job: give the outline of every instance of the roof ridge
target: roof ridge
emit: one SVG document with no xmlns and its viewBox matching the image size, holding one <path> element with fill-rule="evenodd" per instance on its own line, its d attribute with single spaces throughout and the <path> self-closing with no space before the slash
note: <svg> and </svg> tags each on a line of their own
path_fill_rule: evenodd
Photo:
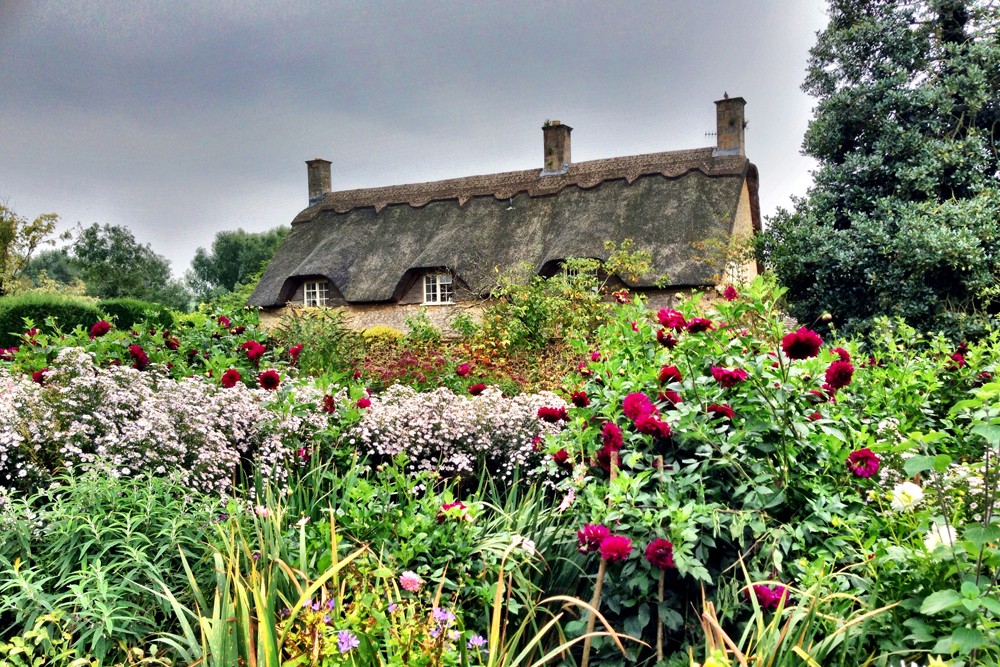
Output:
<svg viewBox="0 0 1000 667">
<path fill-rule="evenodd" d="M 692 171 L 699 171 L 707 176 L 732 176 L 743 172 L 748 162 L 743 156 L 713 156 L 713 148 L 708 147 L 590 160 L 571 164 L 566 173 L 542 175 L 540 168 L 461 177 L 427 182 L 365 188 L 326 193 L 320 201 L 299 213 L 293 221 L 292 225 L 312 220 L 320 211 L 332 210 L 343 214 L 357 208 L 374 207 L 377 213 L 391 204 L 405 204 L 419 208 L 433 201 L 458 200 L 460 207 L 473 197 L 493 195 L 496 199 L 507 199 L 524 192 L 533 197 L 555 194 L 566 187 L 574 185 L 586 189 L 594 187 L 607 180 L 624 179 L 630 184 L 640 177 L 659 173 L 668 178 L 680 177 Z"/>
</svg>

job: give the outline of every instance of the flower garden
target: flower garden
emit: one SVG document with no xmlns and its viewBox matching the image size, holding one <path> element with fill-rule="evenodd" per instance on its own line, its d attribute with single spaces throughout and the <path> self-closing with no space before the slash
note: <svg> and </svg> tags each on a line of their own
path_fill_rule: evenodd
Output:
<svg viewBox="0 0 1000 667">
<path fill-rule="evenodd" d="M 789 326 L 780 308 L 781 290 L 760 279 L 710 301 L 694 298 L 657 313 L 627 293 L 578 317 L 539 348 L 490 322 L 461 342 L 442 343 L 418 327 L 408 336 L 322 337 L 298 321 L 265 332 L 252 312 L 179 315 L 168 331 L 154 324 L 122 331 L 106 319 L 73 331 L 29 321 L 19 345 L 0 354 L 0 665 L 705 665 L 988 665 L 1000 662 L 1000 519 L 995 515 L 1000 434 L 999 332 L 969 343 L 924 335 L 890 320 L 868 341 L 842 339 L 814 324 Z"/>
</svg>

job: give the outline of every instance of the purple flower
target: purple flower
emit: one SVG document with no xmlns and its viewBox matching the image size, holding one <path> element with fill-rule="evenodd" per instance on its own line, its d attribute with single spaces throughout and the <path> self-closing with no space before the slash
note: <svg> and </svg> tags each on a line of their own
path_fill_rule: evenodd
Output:
<svg viewBox="0 0 1000 667">
<path fill-rule="evenodd" d="M 470 638 L 467 643 L 467 649 L 481 649 L 485 650 L 484 648 L 487 644 L 486 639 L 481 636 L 477 634 Z"/>
<path fill-rule="evenodd" d="M 451 612 L 443 608 L 435 607 L 432 611 L 432 617 L 439 625 L 446 625 L 455 620 L 455 615 Z"/>
<path fill-rule="evenodd" d="M 347 630 L 342 630 L 337 633 L 338 638 L 337 647 L 341 654 L 347 653 L 353 649 L 358 647 L 360 643 L 356 635 Z"/>
</svg>

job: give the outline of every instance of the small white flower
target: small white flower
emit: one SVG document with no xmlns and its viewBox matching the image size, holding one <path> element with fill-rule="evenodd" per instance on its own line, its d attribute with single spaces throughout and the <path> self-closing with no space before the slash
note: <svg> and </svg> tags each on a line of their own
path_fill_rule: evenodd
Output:
<svg viewBox="0 0 1000 667">
<path fill-rule="evenodd" d="M 922 501 L 924 494 L 920 486 L 912 482 L 903 482 L 896 485 L 890 494 L 891 508 L 896 511 L 911 511 Z"/>
<path fill-rule="evenodd" d="M 957 532 L 953 526 L 936 522 L 927 533 L 924 538 L 924 545 L 928 552 L 932 552 L 941 546 L 953 547 L 957 539 Z"/>
<path fill-rule="evenodd" d="M 534 556 L 536 553 L 536 545 L 534 541 L 529 539 L 523 539 L 521 546 L 524 551 L 530 556 Z"/>
<path fill-rule="evenodd" d="M 296 524 L 297 527 L 304 527 L 308 522 L 309 524 L 310 518 L 307 516 L 303 516 Z"/>
</svg>

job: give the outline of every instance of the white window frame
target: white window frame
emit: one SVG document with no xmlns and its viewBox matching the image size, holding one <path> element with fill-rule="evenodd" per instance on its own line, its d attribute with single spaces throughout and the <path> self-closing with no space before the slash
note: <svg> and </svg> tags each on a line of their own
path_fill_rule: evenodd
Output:
<svg viewBox="0 0 1000 667">
<path fill-rule="evenodd" d="M 430 273 L 423 276 L 423 305 L 443 305 L 454 304 L 454 282 L 451 273 Z"/>
<path fill-rule="evenodd" d="M 306 281 L 304 287 L 303 305 L 307 307 L 321 307 L 326 306 L 329 295 L 329 287 L 327 281 Z"/>
</svg>

